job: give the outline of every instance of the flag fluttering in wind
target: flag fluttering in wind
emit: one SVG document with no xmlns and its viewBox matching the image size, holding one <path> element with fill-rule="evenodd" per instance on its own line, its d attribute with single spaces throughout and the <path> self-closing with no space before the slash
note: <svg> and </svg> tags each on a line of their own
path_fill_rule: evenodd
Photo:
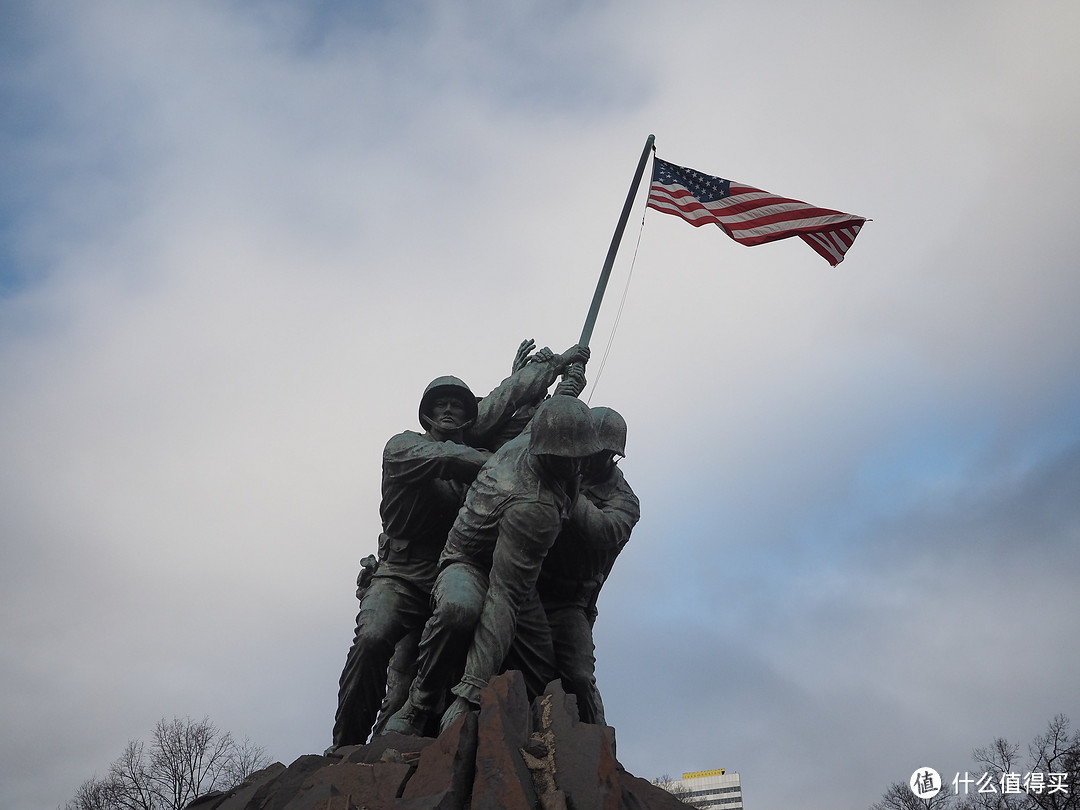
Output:
<svg viewBox="0 0 1080 810">
<path fill-rule="evenodd" d="M 654 158 L 653 172 L 647 207 L 681 217 L 695 226 L 714 223 L 741 245 L 752 246 L 797 236 L 835 267 L 841 262 L 867 218 L 818 207 L 799 201 L 778 196 L 762 190 L 679 166 Z"/>
</svg>

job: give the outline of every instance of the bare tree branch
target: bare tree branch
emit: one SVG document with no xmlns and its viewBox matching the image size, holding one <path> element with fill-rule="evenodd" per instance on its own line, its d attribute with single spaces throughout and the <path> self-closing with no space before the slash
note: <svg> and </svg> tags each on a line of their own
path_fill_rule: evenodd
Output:
<svg viewBox="0 0 1080 810">
<path fill-rule="evenodd" d="M 1080 747 L 1080 732 L 1070 733 L 1070 721 L 1063 715 L 1057 715 L 1049 724 L 1045 733 L 1036 737 L 1028 747 L 1028 763 L 1024 764 L 1020 755 L 1020 746 L 1002 738 L 995 739 L 989 746 L 975 749 L 972 754 L 978 777 L 963 774 L 967 784 L 959 797 L 955 791 L 943 790 L 932 799 L 921 800 L 903 783 L 892 784 L 870 810 L 1080 810 Z"/>
<path fill-rule="evenodd" d="M 64 810 L 183 810 L 191 801 L 213 790 L 227 789 L 239 783 L 249 774 L 270 764 L 265 750 L 245 738 L 243 745 L 237 745 L 230 733 L 220 731 L 206 718 L 200 721 L 176 718 L 167 721 L 163 718 L 156 724 L 149 747 L 140 740 L 130 741 L 121 755 L 110 767 L 105 779 L 91 778 L 82 784 Z"/>
<path fill-rule="evenodd" d="M 920 798 L 914 794 L 909 786 L 905 783 L 897 782 L 888 787 L 880 800 L 871 806 L 870 810 L 962 810 L 960 804 L 952 793 L 945 787 L 933 797 L 927 798 Z"/>
</svg>

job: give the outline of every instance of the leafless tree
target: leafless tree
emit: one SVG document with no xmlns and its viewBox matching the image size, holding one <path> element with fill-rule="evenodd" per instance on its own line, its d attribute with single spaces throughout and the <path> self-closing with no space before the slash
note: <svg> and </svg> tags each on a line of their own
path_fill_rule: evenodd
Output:
<svg viewBox="0 0 1080 810">
<path fill-rule="evenodd" d="M 680 801 L 692 807 L 699 808 L 704 806 L 703 800 L 690 798 L 691 790 L 667 774 L 665 774 L 655 779 L 651 780 L 652 784 L 660 787 L 674 796 Z"/>
<path fill-rule="evenodd" d="M 997 738 L 991 745 L 975 749 L 972 755 L 978 768 L 981 772 L 980 779 L 984 780 L 983 790 L 968 793 L 968 800 L 965 804 L 974 810 L 1017 810 L 1030 806 L 1023 793 L 1007 793 L 1002 790 L 1003 779 L 1008 774 L 1017 774 L 1020 768 L 1019 755 L 1019 746 L 1008 742 L 1006 738 Z M 994 788 L 991 793 L 988 788 Z"/>
<path fill-rule="evenodd" d="M 112 785 L 105 780 L 92 778 L 85 781 L 77 790 L 74 798 L 66 804 L 66 810 L 110 810 L 119 806 L 113 801 L 112 792 Z"/>
<path fill-rule="evenodd" d="M 1046 732 L 1036 737 L 1028 747 L 1028 762 L 1023 763 L 1019 746 L 1003 738 L 996 739 L 988 746 L 975 749 L 972 754 L 976 767 L 973 774 L 964 773 L 964 778 L 971 780 L 959 796 L 953 791 L 943 790 L 932 799 L 920 800 L 903 782 L 890 786 L 871 810 L 1080 810 L 1080 736 L 1080 732 L 1069 733 L 1070 723 L 1064 715 L 1057 715 L 1049 724 Z"/>
<path fill-rule="evenodd" d="M 239 743 L 235 743 L 233 753 L 225 772 L 224 784 L 237 785 L 250 775 L 270 765 L 270 760 L 264 748 L 255 744 L 250 738 L 246 737 Z"/>
<path fill-rule="evenodd" d="M 918 798 L 907 784 L 899 782 L 891 785 L 885 792 L 880 800 L 871 806 L 870 810 L 962 810 L 955 797 L 946 786 L 934 796 L 929 798 Z"/>
<path fill-rule="evenodd" d="M 229 732 L 221 732 L 206 718 L 200 721 L 175 718 L 160 720 L 155 727 L 150 745 L 138 740 L 130 741 L 119 758 L 111 764 L 105 778 L 92 777 L 81 785 L 64 810 L 181 810 L 197 797 L 213 790 L 229 788 L 239 783 L 249 774 L 269 764 L 265 751 L 246 739 L 238 745 Z"/>
<path fill-rule="evenodd" d="M 1067 791 L 1044 789 L 1041 793 L 1031 793 L 1032 802 L 1041 810 L 1080 810 L 1080 795 L 1076 791 L 1080 790 L 1080 730 L 1069 734 L 1070 721 L 1063 715 L 1058 714 L 1049 724 L 1046 733 L 1035 738 L 1029 747 L 1031 762 L 1030 771 L 1048 774 L 1065 774 L 1059 779 L 1067 785 Z"/>
</svg>

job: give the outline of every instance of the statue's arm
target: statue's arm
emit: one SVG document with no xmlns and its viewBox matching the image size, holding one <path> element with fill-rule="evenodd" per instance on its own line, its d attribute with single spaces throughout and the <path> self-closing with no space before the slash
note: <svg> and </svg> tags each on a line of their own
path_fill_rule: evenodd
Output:
<svg viewBox="0 0 1080 810">
<path fill-rule="evenodd" d="M 593 502 L 584 494 L 579 495 L 572 510 L 569 520 L 576 530 L 594 547 L 611 550 L 619 550 L 627 542 L 633 529 L 640 517 L 640 501 L 623 479 L 613 495 L 600 505 Z"/>
<path fill-rule="evenodd" d="M 384 450 L 383 459 L 383 478 L 399 483 L 411 483 L 435 478 L 471 482 L 490 455 L 487 451 L 448 441 L 434 441 L 417 434 L 406 432 L 391 439 Z"/>
<path fill-rule="evenodd" d="M 477 417 L 469 431 L 469 443 L 475 446 L 484 446 L 485 440 L 493 433 L 522 406 L 540 403 L 554 381 L 573 364 L 587 362 L 589 355 L 588 347 L 573 346 L 565 352 L 556 356 L 548 350 L 542 349 L 529 361 L 515 371 L 490 393 L 479 401 Z"/>
</svg>

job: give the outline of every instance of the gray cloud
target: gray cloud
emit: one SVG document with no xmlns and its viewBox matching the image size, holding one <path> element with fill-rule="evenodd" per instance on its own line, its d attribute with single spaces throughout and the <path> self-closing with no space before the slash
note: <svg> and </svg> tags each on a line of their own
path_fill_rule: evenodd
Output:
<svg viewBox="0 0 1080 810">
<path fill-rule="evenodd" d="M 387 4 L 360 15 L 326 3 L 316 15 L 287 4 L 153 8 L 117 2 L 50 15 L 6 11 L 0 173 L 0 641 L 1 805 L 16 810 L 61 802 L 163 715 L 207 716 L 285 761 L 327 745 L 338 676 L 353 627 L 355 566 L 378 535 L 378 458 L 387 436 L 413 425 L 417 396 L 431 377 L 456 372 L 480 392 L 498 384 L 524 336 L 561 350 L 576 339 L 641 143 L 654 131 L 662 158 L 875 219 L 835 271 L 794 240 L 750 249 L 653 211 L 628 231 L 593 341 L 592 403 L 617 406 L 631 424 L 626 473 L 643 499 L 643 519 L 601 600 L 598 674 L 626 766 L 641 777 L 721 766 L 739 771 L 756 806 L 859 806 L 923 763 L 962 771 L 971 748 L 1000 735 L 1029 740 L 1055 712 L 1079 715 L 1062 617 L 1075 615 L 1078 368 L 1077 280 L 1071 230 L 1079 105 L 1045 78 L 1076 74 L 1071 5 L 926 4 L 851 12 L 841 4 L 756 10 L 674 4 L 661 15 L 636 4 L 506 9 Z M 633 275 L 604 373 L 598 363 L 633 263 Z"/>
</svg>

